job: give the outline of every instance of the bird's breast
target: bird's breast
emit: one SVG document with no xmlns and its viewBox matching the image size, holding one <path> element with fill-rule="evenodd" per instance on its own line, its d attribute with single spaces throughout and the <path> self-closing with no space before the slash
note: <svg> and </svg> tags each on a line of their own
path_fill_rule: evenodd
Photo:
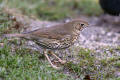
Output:
<svg viewBox="0 0 120 80">
<path fill-rule="evenodd" d="M 69 35 L 71 36 L 68 35 L 64 37 L 60 40 L 52 39 L 43 39 L 35 42 L 38 44 L 38 45 L 46 49 L 50 49 L 54 50 L 65 49 L 69 47 L 74 44 L 78 37 L 77 35 L 72 35 L 74 36 Z"/>
<path fill-rule="evenodd" d="M 72 43 L 75 43 L 77 41 L 78 37 L 78 35 L 74 35 L 76 36 L 73 36 L 72 41 Z"/>
</svg>

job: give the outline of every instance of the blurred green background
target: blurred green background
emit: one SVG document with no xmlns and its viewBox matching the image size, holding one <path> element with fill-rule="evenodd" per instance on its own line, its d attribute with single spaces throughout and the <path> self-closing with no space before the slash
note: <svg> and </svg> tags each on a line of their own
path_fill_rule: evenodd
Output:
<svg viewBox="0 0 120 80">
<path fill-rule="evenodd" d="M 99 16 L 102 12 L 102 11 L 99 5 L 98 0 L 1 0 L 0 2 L 3 4 L 7 4 L 7 6 L 12 8 L 16 8 L 22 11 L 22 13 L 27 15 L 31 16 L 31 15 L 44 20 L 55 20 L 62 19 L 68 17 L 74 17 L 82 15 L 91 16 Z"/>
</svg>

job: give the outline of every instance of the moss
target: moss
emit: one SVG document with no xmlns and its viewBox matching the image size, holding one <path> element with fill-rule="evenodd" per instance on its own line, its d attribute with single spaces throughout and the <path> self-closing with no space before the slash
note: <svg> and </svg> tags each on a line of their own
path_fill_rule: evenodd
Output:
<svg viewBox="0 0 120 80">
<path fill-rule="evenodd" d="M 118 68 L 120 68 L 120 61 L 116 61 L 116 63 L 114 65 Z"/>
<path fill-rule="evenodd" d="M 120 46 L 117 46 L 117 50 L 119 50 L 120 52 Z"/>
<path fill-rule="evenodd" d="M 73 62 L 66 63 L 68 64 L 66 66 L 71 70 L 76 73 L 80 75 L 81 74 L 86 73 L 93 72 L 95 67 L 94 66 L 95 62 L 95 58 L 91 55 L 91 51 L 87 49 L 81 48 L 79 51 L 78 56 L 78 60 L 77 61 L 79 62 L 75 62 L 78 64 L 74 64 Z"/>
<path fill-rule="evenodd" d="M 39 58 L 39 52 L 35 51 L 25 48 L 17 48 L 14 52 L 10 46 L 8 46 L 6 41 L 3 43 L 6 43 L 3 48 L 0 48 L 0 71 L 1 69 L 0 73 L 0 77 L 1 77 L 6 80 L 26 80 L 24 79 L 31 80 L 39 80 L 37 79 L 46 80 L 44 79 L 49 80 L 63 80 L 70 79 L 72 80 L 72 78 L 67 75 L 60 72 L 48 66 L 48 63 L 45 59 L 44 61 L 40 60 L 39 60 L 38 56 Z"/>
</svg>

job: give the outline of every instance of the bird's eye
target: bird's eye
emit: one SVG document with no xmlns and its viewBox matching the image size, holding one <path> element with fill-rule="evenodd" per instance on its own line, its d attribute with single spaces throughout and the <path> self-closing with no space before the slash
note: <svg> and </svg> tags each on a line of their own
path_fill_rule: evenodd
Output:
<svg viewBox="0 0 120 80">
<path fill-rule="evenodd" d="M 84 26 L 84 24 L 79 24 L 82 26 Z"/>
</svg>

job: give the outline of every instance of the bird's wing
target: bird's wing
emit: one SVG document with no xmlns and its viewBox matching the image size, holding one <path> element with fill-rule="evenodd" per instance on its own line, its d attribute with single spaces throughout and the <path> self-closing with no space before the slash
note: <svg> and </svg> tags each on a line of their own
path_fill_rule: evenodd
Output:
<svg viewBox="0 0 120 80">
<path fill-rule="evenodd" d="M 55 39 L 60 40 L 66 35 L 68 35 L 68 31 L 67 31 L 62 28 L 64 26 L 60 25 L 60 28 L 58 25 L 57 27 L 55 26 L 47 28 L 43 28 L 29 32 L 28 35 L 29 33 L 31 37 L 36 38 L 42 38 Z"/>
</svg>

